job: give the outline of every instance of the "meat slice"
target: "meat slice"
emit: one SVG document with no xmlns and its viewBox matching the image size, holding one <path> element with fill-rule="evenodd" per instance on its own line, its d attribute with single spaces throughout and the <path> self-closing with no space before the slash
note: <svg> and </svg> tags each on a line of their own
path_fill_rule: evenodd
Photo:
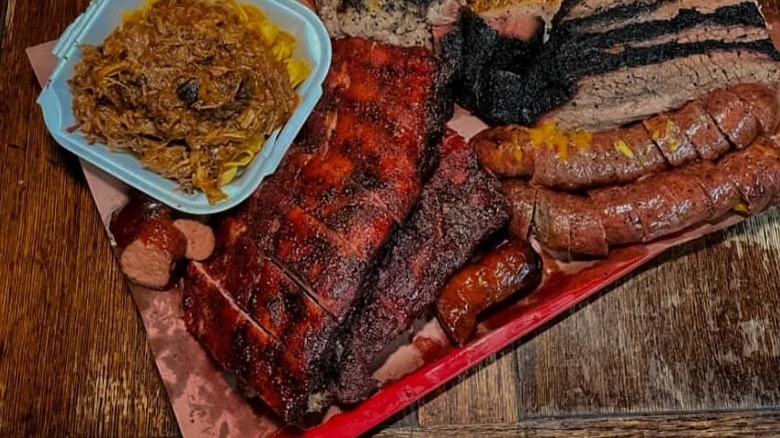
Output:
<svg viewBox="0 0 780 438">
<path fill-rule="evenodd" d="M 470 150 L 463 139 L 451 133 L 442 145 L 442 162 L 424 188 L 420 200 L 411 216 L 393 237 L 386 255 L 369 282 L 366 307 L 356 316 L 346 343 L 346 354 L 341 365 L 338 395 L 340 401 L 349 404 L 363 399 L 376 389 L 376 383 L 371 375 L 375 361 L 386 346 L 413 323 L 435 300 L 446 279 L 469 259 L 478 243 L 509 221 L 508 207 L 500 191 L 498 182 L 480 169 L 476 157 Z"/>
<path fill-rule="evenodd" d="M 684 132 L 684 128 L 680 126 L 667 114 L 660 114 L 644 120 L 643 123 L 652 138 L 665 158 L 672 167 L 681 167 L 696 160 L 698 155 L 694 146 Z"/>
<path fill-rule="evenodd" d="M 174 274 L 186 254 L 187 242 L 186 237 L 169 221 L 157 218 L 144 221 L 137 230 L 134 240 L 128 245 L 119 249 L 119 264 L 123 272 L 129 281 L 144 287 L 159 290 L 163 290 L 173 286 L 177 278 Z"/>
<path fill-rule="evenodd" d="M 571 237 L 572 229 L 571 220 L 573 216 L 572 209 L 576 209 L 582 198 L 573 195 L 540 189 L 537 194 L 537 198 L 533 221 L 535 234 L 543 246 L 561 259 L 568 260 L 572 258 L 571 247 Z"/>
<path fill-rule="evenodd" d="M 737 149 L 742 149 L 750 145 L 759 133 L 759 125 L 757 120 L 751 111 L 751 107 L 742 100 L 735 94 L 729 90 L 721 89 L 708 94 L 702 100 L 705 109 L 715 122 L 721 131 Z"/>
<path fill-rule="evenodd" d="M 734 208 L 741 200 L 739 192 L 730 179 L 725 173 L 717 169 L 715 165 L 709 162 L 703 161 L 682 169 L 677 172 L 681 178 L 695 181 L 704 191 L 708 196 L 710 202 L 711 210 L 710 221 L 719 218 Z"/>
<path fill-rule="evenodd" d="M 711 14 L 718 9 L 747 2 L 744 0 L 721 0 L 704 2 L 692 0 L 638 0 L 628 1 L 606 0 L 565 0 L 557 18 L 559 22 L 569 27 L 575 27 L 579 32 L 599 33 L 622 28 L 627 26 L 645 23 L 652 21 L 668 21 L 680 15 L 681 10 L 693 11 L 703 14 Z"/>
<path fill-rule="evenodd" d="M 768 88 L 758 84 L 748 83 L 746 84 L 740 84 L 732 88 L 731 91 L 748 106 L 749 113 L 753 115 L 757 121 L 761 132 L 766 135 L 771 135 L 775 134 L 778 124 L 778 114 L 780 111 L 780 103 L 778 100 L 778 94 L 776 88 Z"/>
<path fill-rule="evenodd" d="M 393 218 L 400 222 L 419 196 L 421 187 L 422 156 L 425 149 L 425 139 L 421 137 L 415 138 L 403 134 L 403 130 L 394 135 L 389 127 L 385 127 L 353 111 L 343 111 L 340 115 L 339 123 L 333 141 L 340 145 L 339 152 L 348 157 L 359 160 L 360 165 L 355 167 L 352 178 L 356 183 L 370 192 L 378 204 L 383 206 Z M 388 151 L 385 145 L 389 141 L 398 146 L 392 151 Z"/>
<path fill-rule="evenodd" d="M 202 261 L 208 258 L 213 252 L 215 245 L 215 237 L 212 228 L 205 223 L 197 220 L 185 218 L 174 219 L 173 225 L 185 236 L 187 242 L 186 245 L 185 257 L 191 260 Z"/>
<path fill-rule="evenodd" d="M 239 302 L 249 315 L 285 346 L 280 359 L 280 368 L 304 381 L 312 378 L 312 374 L 323 374 L 333 365 L 323 361 L 332 359 L 334 353 L 327 351 L 334 346 L 337 323 L 328 313 L 317 304 L 275 264 L 266 258 L 262 263 L 256 282 L 252 286 L 245 302 Z"/>
<path fill-rule="evenodd" d="M 590 191 L 589 195 L 599 212 L 604 229 L 607 243 L 611 246 L 642 241 L 644 235 L 642 222 L 640 214 L 633 201 L 638 194 L 633 193 L 635 189 L 633 184 L 620 187 L 612 187 Z M 624 196 L 619 196 L 620 191 L 627 194 Z"/>
<path fill-rule="evenodd" d="M 259 250 L 269 254 L 273 252 L 277 234 L 280 228 L 284 217 L 295 204 L 297 195 L 301 193 L 299 180 L 301 171 L 310 160 L 314 159 L 316 152 L 312 152 L 295 142 L 285 156 L 276 172 L 265 180 L 259 189 L 254 192 L 241 206 L 222 218 L 222 223 L 217 230 L 217 245 L 221 244 L 220 234 L 233 232 L 232 227 L 237 225 L 231 222 L 238 219 L 241 227 L 248 228 Z"/>
<path fill-rule="evenodd" d="M 700 101 L 694 101 L 687 104 L 679 110 L 671 113 L 671 117 L 675 124 L 682 128 L 684 134 L 690 141 L 693 145 L 699 157 L 705 160 L 713 161 L 725 155 L 729 151 L 730 147 L 729 142 L 709 115 Z M 779 112 L 775 111 L 771 117 L 776 118 Z"/>
<path fill-rule="evenodd" d="M 571 259 L 573 255 L 586 255 L 605 256 L 608 252 L 607 236 L 604 224 L 594 203 L 586 197 L 540 189 L 537 198 L 536 213 L 534 219 L 534 225 L 537 237 L 543 246 L 559 258 Z"/>
<path fill-rule="evenodd" d="M 343 321 L 359 294 L 361 284 L 368 271 L 370 260 L 363 258 L 358 254 L 354 254 L 351 249 L 325 228 L 320 223 L 296 206 L 284 218 L 278 234 L 273 258 L 310 293 L 315 300 L 339 320 Z"/>
<path fill-rule="evenodd" d="M 570 253 L 603 257 L 609 253 L 606 231 L 602 219 L 595 205 L 589 200 L 583 202 L 580 208 L 571 210 L 574 216 L 570 222 L 571 231 L 570 244 Z"/>
<path fill-rule="evenodd" d="M 533 221 L 537 198 L 538 190 L 522 180 L 504 180 L 502 183 L 502 190 L 510 204 L 512 213 L 509 228 L 513 236 L 520 240 L 524 241 L 528 239 Z"/>
<path fill-rule="evenodd" d="M 643 170 L 642 175 L 653 174 L 665 170 L 669 167 L 668 160 L 659 148 L 644 125 L 640 123 L 637 123 L 623 128 L 618 131 L 618 137 L 616 141 L 616 149 L 623 149 L 621 142 L 625 142 L 626 150 L 621 151 L 623 155 L 629 155 L 633 154 L 643 166 Z M 630 178 L 635 174 L 624 173 L 622 178 L 620 178 L 620 182 L 629 182 L 634 180 Z"/>
<path fill-rule="evenodd" d="M 372 257 L 387 237 L 394 223 L 394 219 L 384 203 L 378 202 L 368 190 L 354 180 L 356 161 L 360 162 L 359 158 L 351 159 L 336 151 L 330 151 L 325 157 L 312 159 L 301 172 L 299 184 L 307 189 L 291 195 L 295 200 L 295 204 L 329 229 L 335 231 L 348 246 L 362 257 L 368 259 Z"/>
<path fill-rule="evenodd" d="M 614 20 L 621 18 L 624 13 L 631 12 L 631 19 L 630 24 L 636 22 L 637 16 L 644 12 L 654 9 L 654 4 L 657 0 L 642 0 L 624 1 L 620 2 L 613 0 L 564 0 L 563 2 L 556 21 L 570 25 L 577 24 L 582 25 L 582 21 L 596 21 L 599 23 L 607 17 Z M 598 28 L 602 31 L 608 29 Z"/>
<path fill-rule="evenodd" d="M 631 195 L 623 194 L 627 192 L 618 190 L 618 202 L 623 202 L 619 196 L 630 196 L 641 221 L 643 230 L 643 242 L 650 241 L 662 236 L 670 234 L 705 220 L 709 217 L 707 206 L 710 198 L 695 181 L 675 179 L 676 186 L 672 186 L 669 176 L 675 176 L 673 171 L 661 178 L 650 178 L 637 184 Z"/>
<path fill-rule="evenodd" d="M 730 180 L 739 192 L 743 202 L 742 209 L 747 213 L 753 213 L 763 211 L 771 202 L 776 202 L 780 188 L 780 156 L 775 145 L 768 145 L 761 140 L 742 151 L 725 157 L 717 166 L 717 171 L 720 172 Z"/>
</svg>

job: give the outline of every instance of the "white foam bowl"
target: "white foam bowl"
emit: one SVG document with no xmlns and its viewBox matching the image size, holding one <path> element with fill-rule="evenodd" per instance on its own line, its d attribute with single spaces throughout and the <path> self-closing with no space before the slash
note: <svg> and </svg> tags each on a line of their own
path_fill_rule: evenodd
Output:
<svg viewBox="0 0 780 438">
<path fill-rule="evenodd" d="M 74 21 L 59 39 L 53 51 L 59 59 L 57 66 L 38 99 L 47 128 L 58 143 L 64 148 L 135 188 L 176 209 L 191 214 L 212 214 L 226 210 L 245 200 L 260 184 L 265 177 L 273 173 L 322 94 L 322 84 L 331 63 L 331 46 L 327 31 L 317 16 L 308 8 L 294 0 L 243 0 L 242 3 L 251 3 L 261 8 L 265 15 L 282 29 L 295 37 L 297 45 L 292 57 L 307 61 L 312 70 L 311 74 L 296 90 L 300 98 L 300 103 L 286 124 L 270 136 L 261 151 L 234 181 L 222 187 L 228 198 L 215 204 L 209 204 L 205 194 L 199 191 L 190 194 L 183 192 L 175 181 L 163 177 L 143 167 L 138 159 L 130 153 L 113 150 L 100 143 L 88 144 L 81 132 L 71 129 L 76 123 L 72 109 L 72 94 L 67 82 L 81 58 L 79 46 L 83 44 L 100 45 L 110 32 L 121 24 L 124 12 L 142 8 L 147 0 L 95 0 L 84 13 Z"/>
</svg>

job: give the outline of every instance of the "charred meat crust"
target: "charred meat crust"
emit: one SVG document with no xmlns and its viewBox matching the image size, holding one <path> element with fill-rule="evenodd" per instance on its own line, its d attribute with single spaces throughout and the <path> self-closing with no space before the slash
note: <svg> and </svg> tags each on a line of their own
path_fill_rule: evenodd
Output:
<svg viewBox="0 0 780 438">
<path fill-rule="evenodd" d="M 363 399 L 376 389 L 377 384 L 371 376 L 374 364 L 380 353 L 390 342 L 410 326 L 436 299 L 441 288 L 449 276 L 467 261 L 479 243 L 506 224 L 509 218 L 508 206 L 496 180 L 482 171 L 476 157 L 462 138 L 450 132 L 441 146 L 441 163 L 424 187 L 420 200 L 410 217 L 393 236 L 367 287 L 365 307 L 356 314 L 345 344 L 346 351 L 342 363 L 337 396 L 342 403 L 351 404 Z"/>
</svg>

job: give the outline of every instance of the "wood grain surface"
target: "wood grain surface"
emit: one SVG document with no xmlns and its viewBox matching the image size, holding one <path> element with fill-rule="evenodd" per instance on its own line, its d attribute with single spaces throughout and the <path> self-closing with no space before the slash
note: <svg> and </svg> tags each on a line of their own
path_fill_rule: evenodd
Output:
<svg viewBox="0 0 780 438">
<path fill-rule="evenodd" d="M 671 437 L 780 436 L 780 213 L 775 210 L 728 230 L 674 250 L 468 373 L 375 431 L 380 436 L 517 436 L 540 437 L 577 436 L 600 437 L 635 436 Z M 116 264 L 77 163 L 48 136 L 35 100 L 39 90 L 23 49 L 56 38 L 87 5 L 87 0 L 3 0 L 0 24 L 0 312 L 0 437 L 179 437 L 177 425 L 149 351 L 139 317 Z M 765 13 L 773 21 L 780 16 L 780 0 L 763 1 Z"/>
</svg>

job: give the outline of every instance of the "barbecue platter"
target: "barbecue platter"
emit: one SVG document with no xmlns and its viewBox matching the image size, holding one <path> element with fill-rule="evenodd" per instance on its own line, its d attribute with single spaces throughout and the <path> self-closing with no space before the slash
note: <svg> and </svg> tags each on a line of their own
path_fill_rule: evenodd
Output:
<svg viewBox="0 0 780 438">
<path fill-rule="evenodd" d="M 436 341 L 438 361 L 491 330 L 479 322 L 521 307 L 521 299 L 569 287 L 573 289 L 619 275 L 666 248 L 732 224 L 780 203 L 780 142 L 775 137 L 780 118 L 777 84 L 780 79 L 780 56 L 771 40 L 758 4 L 753 1 L 639 0 L 495 1 L 383 0 L 376 2 L 321 0 L 314 6 L 332 36 L 332 60 L 319 102 L 275 172 L 241 205 L 214 217 L 191 217 L 137 193 L 111 215 L 110 227 L 122 269 L 130 281 L 147 288 L 175 289 L 184 326 L 221 370 L 237 378 L 236 390 L 260 400 L 278 424 L 307 429 L 339 409 L 347 412 L 425 362 L 388 377 L 386 370 L 398 351 L 416 347 L 422 333 Z"/>
</svg>

